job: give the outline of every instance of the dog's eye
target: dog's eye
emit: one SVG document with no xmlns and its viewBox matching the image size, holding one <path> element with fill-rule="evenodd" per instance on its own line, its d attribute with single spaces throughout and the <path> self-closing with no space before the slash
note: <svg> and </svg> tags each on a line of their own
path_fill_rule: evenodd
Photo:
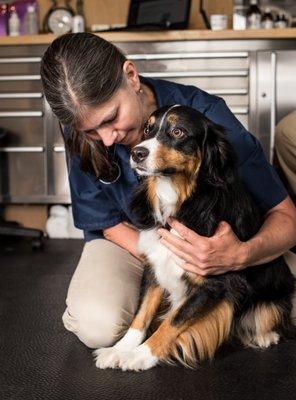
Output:
<svg viewBox="0 0 296 400">
<path fill-rule="evenodd" d="M 150 127 L 147 123 L 144 128 L 144 136 L 145 138 L 149 137 L 150 131 Z"/>
<path fill-rule="evenodd" d="M 178 138 L 182 138 L 184 136 L 184 132 L 180 129 L 178 128 L 174 128 L 176 129 L 173 129 L 170 133 L 172 137 Z"/>
</svg>

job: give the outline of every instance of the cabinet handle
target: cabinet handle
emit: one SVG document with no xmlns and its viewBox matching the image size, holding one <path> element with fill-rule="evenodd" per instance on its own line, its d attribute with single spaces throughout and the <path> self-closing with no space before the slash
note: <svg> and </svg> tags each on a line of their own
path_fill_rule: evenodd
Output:
<svg viewBox="0 0 296 400">
<path fill-rule="evenodd" d="M 271 52 L 271 102 L 270 123 L 270 153 L 269 157 L 271 165 L 273 163 L 274 151 L 275 128 L 276 122 L 276 70 L 277 56 L 275 52 Z"/>
<path fill-rule="evenodd" d="M 189 72 L 185 71 L 175 72 L 141 72 L 140 74 L 145 77 L 159 78 L 188 77 L 210 77 L 237 76 L 241 76 L 245 77 L 248 76 L 248 70 L 232 70 L 234 71 L 226 70 L 213 70 L 211 71 L 195 71 Z"/>
<path fill-rule="evenodd" d="M 36 63 L 41 62 L 41 57 L 18 57 L 14 58 L 12 57 L 10 58 L 0 58 L 0 64 L 13 63 Z"/>
<path fill-rule="evenodd" d="M 0 112 L 0 118 L 13 117 L 41 117 L 43 116 L 43 112 L 41 111 L 7 111 L 3 112 Z"/>
<path fill-rule="evenodd" d="M 43 96 L 43 94 L 41 93 L 0 93 L 0 99 L 12 99 L 29 98 L 42 98 Z"/>
<path fill-rule="evenodd" d="M 28 80 L 40 80 L 41 78 L 41 76 L 39 75 L 1 75 L 0 77 L 0 81 L 11 81 Z"/>
<path fill-rule="evenodd" d="M 44 151 L 44 147 L 0 147 L 0 152 L 5 153 L 30 153 L 32 152 L 37 153 L 41 153 Z"/>
<path fill-rule="evenodd" d="M 236 114 L 240 114 L 247 115 L 249 110 L 248 111 L 248 107 L 237 107 L 233 106 L 235 107 L 229 107 L 229 108 L 232 112 L 232 113 Z"/>
<path fill-rule="evenodd" d="M 217 95 L 246 95 L 248 94 L 248 90 L 246 89 L 205 89 L 207 93 Z"/>
<path fill-rule="evenodd" d="M 190 53 L 176 53 L 154 54 L 133 54 L 127 55 L 127 58 L 131 60 L 149 60 L 184 59 L 201 59 L 206 58 L 204 59 L 227 58 L 248 58 L 249 54 L 248 52 L 226 52 L 200 53 L 196 53 L 192 52 Z"/>
<path fill-rule="evenodd" d="M 54 152 L 59 153 L 64 153 L 65 151 L 65 147 L 63 146 L 54 146 L 53 148 Z"/>
</svg>

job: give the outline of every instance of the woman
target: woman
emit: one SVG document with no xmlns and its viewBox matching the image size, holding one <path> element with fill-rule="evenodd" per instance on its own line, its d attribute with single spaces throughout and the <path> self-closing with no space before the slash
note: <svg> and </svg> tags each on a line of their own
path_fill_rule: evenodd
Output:
<svg viewBox="0 0 296 400">
<path fill-rule="evenodd" d="M 159 107 L 176 103 L 195 107 L 213 121 L 226 127 L 228 138 L 234 147 L 238 157 L 238 168 L 245 185 L 266 216 L 266 220 L 260 232 L 248 242 L 240 242 L 226 222 L 222 222 L 214 236 L 209 239 L 199 236 L 176 221 L 170 222 L 184 239 L 175 236 L 165 229 L 160 230 L 163 243 L 184 260 L 183 268 L 202 275 L 219 274 L 257 264 L 276 258 L 294 245 L 296 234 L 296 211 L 283 186 L 265 159 L 261 146 L 255 138 L 249 134 L 229 110 L 223 100 L 194 87 L 140 77 L 134 64 L 125 58 L 115 46 L 96 36 L 88 33 L 62 35 L 53 42 L 44 55 L 41 66 L 41 74 L 45 95 L 54 113 L 63 125 L 67 146 L 70 188 L 75 225 L 84 231 L 86 243 L 80 261 L 71 281 L 66 302 L 67 308 L 63 316 L 64 327 L 76 334 L 83 343 L 92 348 L 111 345 L 131 321 L 137 305 L 142 268 L 137 249 L 138 232 L 133 226 L 133 216 L 128 206 L 133 189 L 137 186 L 138 180 L 129 165 L 129 150 L 141 141 L 145 122 L 151 113 Z"/>
</svg>

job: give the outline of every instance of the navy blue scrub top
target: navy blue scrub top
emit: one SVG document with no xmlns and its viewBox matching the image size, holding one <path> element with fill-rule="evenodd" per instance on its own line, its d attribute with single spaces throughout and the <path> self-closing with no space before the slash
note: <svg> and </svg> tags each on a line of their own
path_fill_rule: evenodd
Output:
<svg viewBox="0 0 296 400">
<path fill-rule="evenodd" d="M 157 107 L 175 104 L 180 104 L 192 107 L 203 113 L 207 117 L 216 123 L 225 127 L 227 137 L 233 146 L 238 157 L 238 170 L 246 188 L 262 211 L 266 212 L 286 198 L 288 194 L 276 173 L 267 161 L 262 148 L 258 140 L 246 130 L 229 109 L 223 99 L 209 94 L 193 86 L 187 86 L 166 81 L 145 78 L 141 77 L 141 81 L 153 88 L 157 101 Z M 129 150 L 122 145 L 115 145 L 115 156 L 121 168 L 121 176 L 115 183 L 107 184 L 102 183 L 91 173 L 81 172 L 79 156 L 72 156 L 68 161 L 70 190 L 71 194 L 74 222 L 76 227 L 83 230 L 86 241 L 103 237 L 101 230 L 115 225 L 123 221 L 133 223 L 133 216 L 128 206 L 133 190 L 140 182 L 129 164 Z M 69 130 L 65 126 L 64 135 L 69 134 Z"/>
</svg>

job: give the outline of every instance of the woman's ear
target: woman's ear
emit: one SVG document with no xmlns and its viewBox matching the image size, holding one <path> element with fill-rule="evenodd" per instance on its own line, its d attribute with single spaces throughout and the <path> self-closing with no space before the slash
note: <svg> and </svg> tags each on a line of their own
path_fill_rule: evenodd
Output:
<svg viewBox="0 0 296 400">
<path fill-rule="evenodd" d="M 135 65 L 132 61 L 128 60 L 126 60 L 123 65 L 123 70 L 125 77 L 127 83 L 137 92 L 139 91 L 140 87 L 140 82 L 138 73 L 137 69 Z"/>
<path fill-rule="evenodd" d="M 232 147 L 225 137 L 225 130 L 222 126 L 215 124 L 210 120 L 206 120 L 204 128 L 205 132 L 205 135 L 203 143 L 202 156 L 202 164 L 201 166 L 204 179 L 213 184 L 220 185 L 224 184 L 228 175 L 227 170 L 234 165 L 235 156 Z"/>
</svg>

